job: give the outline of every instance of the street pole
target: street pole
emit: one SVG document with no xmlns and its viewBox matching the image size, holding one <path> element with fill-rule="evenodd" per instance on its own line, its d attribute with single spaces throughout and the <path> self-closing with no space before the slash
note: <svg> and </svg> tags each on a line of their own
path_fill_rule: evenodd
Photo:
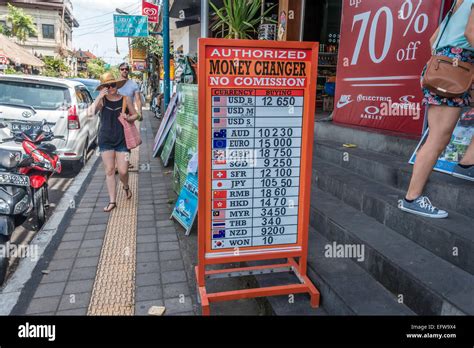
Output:
<svg viewBox="0 0 474 348">
<path fill-rule="evenodd" d="M 202 38 L 206 38 L 208 37 L 209 27 L 209 0 L 201 0 L 201 20 L 200 18 L 201 26 L 201 36 Z"/>
<path fill-rule="evenodd" d="M 170 44 L 169 21 L 169 0 L 163 0 L 163 41 L 164 73 L 164 110 L 166 110 L 169 104 L 170 100 Z"/>
</svg>

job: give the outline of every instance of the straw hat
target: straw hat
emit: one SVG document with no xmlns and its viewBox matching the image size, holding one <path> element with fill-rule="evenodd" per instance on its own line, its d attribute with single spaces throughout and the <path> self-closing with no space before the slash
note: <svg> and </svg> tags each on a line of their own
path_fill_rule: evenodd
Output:
<svg viewBox="0 0 474 348">
<path fill-rule="evenodd" d="M 120 79 L 116 79 L 114 75 L 110 72 L 107 72 L 100 76 L 100 85 L 95 89 L 98 90 L 103 89 L 104 85 L 109 85 L 114 83 L 117 85 L 117 89 L 121 88 L 127 81 L 125 80 Z"/>
</svg>

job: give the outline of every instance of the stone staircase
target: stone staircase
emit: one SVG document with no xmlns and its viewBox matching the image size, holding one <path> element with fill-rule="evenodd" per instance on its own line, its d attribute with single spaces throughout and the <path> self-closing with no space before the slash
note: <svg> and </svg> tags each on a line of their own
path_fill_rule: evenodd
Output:
<svg viewBox="0 0 474 348">
<path fill-rule="evenodd" d="M 328 315 L 354 314 L 359 315 L 474 315 L 474 184 L 439 173 L 432 173 L 426 192 L 434 204 L 448 210 L 450 217 L 444 220 L 430 219 L 404 213 L 397 208 L 397 199 L 403 197 L 410 178 L 412 167 L 407 162 L 417 144 L 418 140 L 393 135 L 370 132 L 356 127 L 348 127 L 322 122 L 316 123 L 313 165 L 313 177 L 309 242 L 308 274 L 321 292 L 322 306 Z M 363 260 L 325 256 L 327 247 L 337 245 L 357 245 L 365 247 Z M 342 143 L 357 143 L 357 148 L 343 148 Z"/>
</svg>

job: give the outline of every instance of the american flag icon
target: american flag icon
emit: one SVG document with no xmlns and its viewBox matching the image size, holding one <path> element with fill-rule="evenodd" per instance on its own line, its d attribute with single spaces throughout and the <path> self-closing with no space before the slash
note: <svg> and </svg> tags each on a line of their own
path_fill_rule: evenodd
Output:
<svg viewBox="0 0 474 348">
<path fill-rule="evenodd" d="M 227 125 L 227 120 L 225 119 L 218 118 L 214 118 L 213 121 L 213 126 L 217 128 L 218 127 L 226 127 Z"/>
<path fill-rule="evenodd" d="M 227 106 L 227 97 L 213 97 L 213 106 Z"/>
<path fill-rule="evenodd" d="M 217 107 L 218 108 L 213 108 L 213 116 L 216 117 L 223 117 L 227 116 L 227 108 L 223 108 Z"/>
</svg>

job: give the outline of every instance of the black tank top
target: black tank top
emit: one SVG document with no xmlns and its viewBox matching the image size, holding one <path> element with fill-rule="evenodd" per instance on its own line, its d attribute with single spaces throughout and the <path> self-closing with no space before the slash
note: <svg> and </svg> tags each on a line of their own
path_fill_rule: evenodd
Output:
<svg viewBox="0 0 474 348">
<path fill-rule="evenodd" d="M 122 145 L 126 146 L 124 131 L 123 127 L 119 120 L 119 117 L 121 113 L 123 102 L 123 98 L 117 101 L 111 101 L 104 97 L 103 99 L 104 105 L 100 114 L 100 121 L 99 141 L 99 145 L 107 145 L 117 147 Z M 125 111 L 128 113 L 128 110 Z"/>
</svg>

